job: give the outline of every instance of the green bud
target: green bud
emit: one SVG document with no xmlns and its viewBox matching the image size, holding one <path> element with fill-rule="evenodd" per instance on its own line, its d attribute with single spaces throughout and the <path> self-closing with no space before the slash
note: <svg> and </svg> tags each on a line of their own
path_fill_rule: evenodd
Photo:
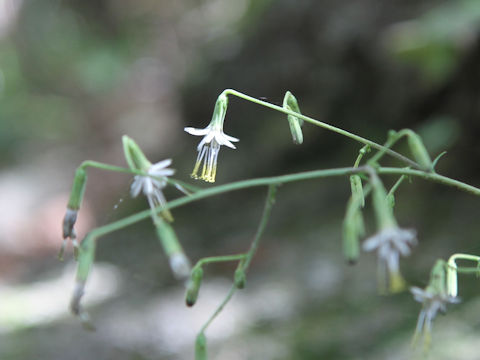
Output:
<svg viewBox="0 0 480 360">
<path fill-rule="evenodd" d="M 303 120 L 296 117 L 292 115 L 288 115 L 287 118 L 289 125 L 293 141 L 296 144 L 303 144 L 303 134 L 301 128 L 303 124 Z M 284 97 L 283 104 L 283 108 L 297 113 L 301 114 L 297 101 L 293 94 L 289 91 L 287 91 Z"/>
<path fill-rule="evenodd" d="M 125 158 L 130 169 L 135 170 L 148 171 L 148 170 L 152 164 L 146 157 L 140 148 L 135 142 L 135 141 L 126 135 L 122 135 L 122 140 Z"/>
<path fill-rule="evenodd" d="M 68 209 L 73 210 L 77 210 L 80 208 L 84 195 L 87 178 L 87 174 L 85 169 L 81 165 L 76 171 L 74 180 L 69 200 L 68 205 Z"/>
<path fill-rule="evenodd" d="M 196 303 L 198 296 L 203 277 L 203 269 L 200 267 L 196 267 L 192 270 L 190 278 L 187 285 L 186 297 L 185 298 L 187 306 L 191 307 Z"/>
<path fill-rule="evenodd" d="M 165 253 L 169 259 L 170 267 L 176 278 L 181 279 L 187 278 L 190 274 L 190 263 L 184 252 L 182 247 L 172 226 L 162 219 L 163 218 L 158 217 L 155 222 L 157 233 Z"/>
<path fill-rule="evenodd" d="M 203 332 L 197 336 L 195 344 L 195 360 L 208 360 L 207 351 L 207 343 L 206 338 Z"/>
<path fill-rule="evenodd" d="M 352 197 L 348 203 L 346 216 L 343 222 L 343 230 L 342 235 L 344 256 L 348 263 L 354 265 L 358 259 L 360 252 L 360 245 L 359 241 L 361 236 L 363 236 L 365 231 L 363 217 L 359 207 L 360 206 L 359 202 L 354 201 Z"/>
<path fill-rule="evenodd" d="M 457 270 L 457 266 L 454 259 L 452 259 L 448 261 L 447 268 L 447 293 L 449 296 L 456 297 L 458 294 L 458 289 Z"/>
<path fill-rule="evenodd" d="M 246 276 L 245 272 L 243 268 L 240 264 L 235 271 L 234 278 L 234 283 L 235 287 L 239 289 L 243 289 L 245 287 L 246 283 Z"/>
<path fill-rule="evenodd" d="M 423 170 L 428 171 L 433 171 L 433 166 L 432 161 L 429 154 L 424 145 L 421 137 L 411 130 L 407 129 L 403 131 L 405 131 L 408 137 L 408 144 L 411 151 L 415 159 L 422 168 Z"/>
<path fill-rule="evenodd" d="M 353 201 L 358 202 L 358 204 L 362 207 L 364 207 L 365 203 L 363 188 L 361 177 L 357 174 L 350 176 L 350 180 L 352 196 Z"/>
<path fill-rule="evenodd" d="M 431 271 L 429 286 L 433 289 L 435 294 L 446 294 L 447 292 L 446 283 L 447 285 L 446 272 L 446 264 L 444 260 L 438 259 L 434 265 Z"/>
<path fill-rule="evenodd" d="M 75 288 L 72 297 L 70 305 L 71 311 L 76 315 L 81 316 L 82 319 L 88 317 L 83 312 L 81 306 L 80 301 L 84 293 L 84 288 L 89 274 L 94 261 L 95 255 L 96 242 L 94 238 L 88 235 L 82 242 L 79 248 L 77 271 Z"/>
</svg>

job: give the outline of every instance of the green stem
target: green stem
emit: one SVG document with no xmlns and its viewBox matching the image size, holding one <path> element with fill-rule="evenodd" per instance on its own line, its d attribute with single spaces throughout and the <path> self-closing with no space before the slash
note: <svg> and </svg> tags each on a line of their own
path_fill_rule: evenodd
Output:
<svg viewBox="0 0 480 360">
<path fill-rule="evenodd" d="M 359 153 L 355 162 L 354 165 L 355 168 L 359 167 L 359 165 L 364 155 L 370 150 L 370 146 L 368 145 L 366 145 L 360 149 Z"/>
<path fill-rule="evenodd" d="M 392 187 L 389 191 L 387 195 L 388 196 L 392 196 L 404 180 L 405 180 L 406 176 L 407 175 L 401 175 L 400 177 Z"/>
<path fill-rule="evenodd" d="M 256 233 L 253 241 L 247 254 L 244 262 L 242 265 L 242 269 L 246 272 L 258 248 L 259 243 L 264 231 L 271 213 L 272 208 L 275 201 L 276 192 L 277 186 L 275 185 L 270 185 L 268 191 L 267 197 L 261 220 Z"/>
<path fill-rule="evenodd" d="M 284 108 L 261 100 L 255 98 L 232 89 L 227 89 L 222 92 L 226 95 L 232 95 L 254 103 L 286 114 L 291 115 L 310 123 L 328 130 L 350 138 L 358 142 L 369 145 L 373 148 L 380 150 L 415 168 L 420 169 L 420 165 L 408 158 L 392 150 L 372 141 L 354 134 L 342 129 L 314 119 L 296 112 Z"/>
<path fill-rule="evenodd" d="M 236 261 L 245 259 L 246 255 L 247 254 L 238 254 L 234 255 L 229 255 L 223 256 L 209 257 L 203 258 L 198 261 L 192 270 L 194 269 L 211 263 L 224 262 Z"/>
<path fill-rule="evenodd" d="M 262 216 L 253 241 L 248 252 L 247 251 L 246 257 L 244 254 L 244 261 L 242 265 L 242 270 L 247 271 L 252 259 L 255 254 L 262 236 L 266 227 L 269 218 L 275 201 L 276 189 L 276 185 L 270 185 L 268 191 Z M 207 321 L 201 329 L 199 333 L 201 334 L 205 332 L 208 327 L 223 309 L 233 296 L 237 288 L 235 285 L 233 285 L 225 298 L 216 310 Z"/>
<path fill-rule="evenodd" d="M 360 167 L 358 168 L 348 167 L 346 168 L 341 168 L 322 170 L 318 170 L 278 176 L 244 180 L 201 190 L 189 196 L 185 196 L 174 200 L 168 203 L 162 208 L 156 208 L 156 211 L 175 208 L 208 197 L 252 187 L 263 186 L 293 182 L 303 180 L 322 178 L 337 176 L 347 176 L 356 173 L 361 173 L 368 172 L 369 167 Z M 480 189 L 456 180 L 434 173 L 427 173 L 423 171 L 401 168 L 380 168 L 376 170 L 379 175 L 403 175 L 419 177 L 423 179 L 454 187 L 480 197 Z M 148 209 L 124 218 L 112 223 L 97 228 L 91 231 L 97 238 L 109 233 L 126 227 L 150 217 L 150 209 Z"/>
<path fill-rule="evenodd" d="M 208 327 L 223 309 L 231 299 L 233 296 L 237 288 L 233 285 L 225 298 L 215 311 L 203 326 L 199 332 L 199 334 L 204 333 L 205 331 Z"/>
</svg>

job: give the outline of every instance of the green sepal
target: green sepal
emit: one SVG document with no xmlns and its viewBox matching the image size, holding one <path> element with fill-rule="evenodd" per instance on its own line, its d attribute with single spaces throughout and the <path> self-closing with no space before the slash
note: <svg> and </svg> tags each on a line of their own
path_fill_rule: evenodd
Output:
<svg viewBox="0 0 480 360">
<path fill-rule="evenodd" d="M 375 214 L 377 222 L 379 229 L 383 229 L 389 227 L 396 227 L 398 226 L 393 213 L 392 207 L 391 207 L 387 198 L 387 193 L 383 184 L 379 178 L 376 174 L 372 174 L 371 178 L 372 192 L 372 201 Z"/>
<path fill-rule="evenodd" d="M 207 342 L 206 337 L 203 332 L 199 334 L 198 333 L 195 343 L 195 360 L 208 360 L 207 351 Z"/>
<path fill-rule="evenodd" d="M 228 105 L 228 97 L 223 91 L 218 97 L 216 101 L 212 118 L 210 125 L 214 127 L 222 128 L 223 130 L 223 125 Z"/>
<path fill-rule="evenodd" d="M 197 301 L 200 288 L 203 278 L 203 269 L 200 267 L 196 267 L 192 269 L 190 278 L 187 285 L 186 295 L 185 297 L 186 305 L 190 307 L 194 305 Z"/>
<path fill-rule="evenodd" d="M 287 117 L 293 141 L 296 144 L 303 144 L 303 135 L 301 127 L 303 126 L 303 120 L 295 116 L 289 114 Z M 297 100 L 291 92 L 287 91 L 284 97 L 283 104 L 283 108 L 297 113 L 301 114 L 300 108 L 299 108 Z"/>
<path fill-rule="evenodd" d="M 140 148 L 135 142 L 135 141 L 126 135 L 122 135 L 122 140 L 125 158 L 128 165 L 131 170 L 138 170 L 142 171 L 147 172 L 152 164 L 146 157 Z"/>
</svg>

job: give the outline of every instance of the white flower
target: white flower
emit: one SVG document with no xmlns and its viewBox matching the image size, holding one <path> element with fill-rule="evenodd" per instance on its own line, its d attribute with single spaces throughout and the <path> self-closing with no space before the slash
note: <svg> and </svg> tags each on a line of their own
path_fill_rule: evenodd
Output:
<svg viewBox="0 0 480 360">
<path fill-rule="evenodd" d="M 363 244 L 363 250 L 368 252 L 376 250 L 377 252 L 379 264 L 379 276 L 384 277 L 382 273 L 386 270 L 388 272 L 390 279 L 389 285 L 392 292 L 400 291 L 404 285 L 403 279 L 400 274 L 399 263 L 400 256 L 406 256 L 410 255 L 412 246 L 416 245 L 417 241 L 416 236 L 416 230 L 407 229 L 401 229 L 397 227 L 387 227 L 368 239 Z"/>
<path fill-rule="evenodd" d="M 205 129 L 197 129 L 189 126 L 183 129 L 188 133 L 197 136 L 204 136 L 197 148 L 198 154 L 196 162 L 191 177 L 197 179 L 199 178 L 208 182 L 214 182 L 215 180 L 218 155 L 221 144 L 233 149 L 236 149 L 235 145 L 231 142 L 238 142 L 239 139 L 226 135 L 223 131 L 223 124 L 221 123 L 212 121 Z M 203 167 L 200 177 L 197 173 L 203 160 Z"/>
<path fill-rule="evenodd" d="M 166 200 L 163 194 L 162 189 L 167 185 L 167 177 L 174 174 L 174 170 L 167 168 L 172 162 L 170 158 L 149 166 L 147 173 L 150 176 L 136 175 L 130 189 L 132 198 L 138 196 L 141 191 L 147 197 L 150 207 L 154 208 L 160 205 L 163 206 L 166 204 Z"/>
<path fill-rule="evenodd" d="M 430 335 L 432 326 L 432 322 L 439 311 L 445 314 L 446 310 L 447 304 L 457 304 L 461 300 L 457 297 L 450 296 L 445 293 L 440 293 L 429 286 L 425 290 L 417 287 L 412 287 L 410 290 L 413 295 L 415 300 L 423 304 L 422 310 L 419 315 L 416 328 L 414 342 L 421 332 L 425 337 L 424 339 L 427 346 L 430 340 Z"/>
</svg>

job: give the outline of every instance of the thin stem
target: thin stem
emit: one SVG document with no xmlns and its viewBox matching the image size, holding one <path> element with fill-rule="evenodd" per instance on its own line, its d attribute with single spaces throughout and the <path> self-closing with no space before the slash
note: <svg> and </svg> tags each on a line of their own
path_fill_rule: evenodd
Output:
<svg viewBox="0 0 480 360">
<path fill-rule="evenodd" d="M 203 326 L 199 332 L 199 334 L 204 333 L 205 331 L 208 327 L 223 309 L 231 299 L 237 289 L 234 284 L 232 286 L 224 300 L 222 302 L 211 316 Z"/>
<path fill-rule="evenodd" d="M 256 252 L 261 238 L 263 234 L 271 213 L 275 200 L 277 185 L 270 185 L 268 191 L 267 197 L 264 208 L 261 220 L 256 233 L 253 241 L 248 252 L 244 262 L 242 265 L 242 270 L 247 271 L 252 259 Z"/>
<path fill-rule="evenodd" d="M 364 155 L 370 150 L 370 146 L 368 145 L 364 145 L 360 150 L 356 160 L 354 164 L 355 169 L 356 168 L 360 166 L 359 165 Z"/>
<path fill-rule="evenodd" d="M 414 168 L 421 169 L 421 166 L 412 160 L 392 150 L 372 141 L 354 134 L 342 129 L 314 119 L 304 115 L 284 108 L 261 100 L 255 98 L 232 89 L 227 89 L 222 92 L 226 95 L 232 95 L 268 108 L 290 115 L 294 116 L 307 122 L 350 138 L 354 140 L 377 149 L 383 151 Z"/>
<path fill-rule="evenodd" d="M 455 261 L 460 260 L 467 260 L 471 261 L 480 262 L 480 256 L 477 256 L 469 254 L 459 253 L 455 253 L 457 254 L 454 254 L 449 258 L 448 263 L 455 263 Z"/>
<path fill-rule="evenodd" d="M 279 184 L 311 179 L 323 178 L 337 176 L 347 176 L 356 173 L 361 173 L 368 172 L 369 167 L 360 167 L 358 168 L 349 167 L 345 168 L 341 168 L 322 170 L 318 170 L 278 176 L 244 180 L 201 190 L 189 196 L 185 196 L 174 200 L 168 203 L 163 207 L 156 208 L 156 211 L 171 209 L 208 197 L 252 187 L 265 186 L 273 184 Z M 391 168 L 385 167 L 376 170 L 379 175 L 403 175 L 419 177 L 427 180 L 454 187 L 461 190 L 480 197 L 480 189 L 456 180 L 434 173 L 428 173 L 419 170 L 400 168 Z M 129 226 L 147 218 L 150 216 L 150 209 L 148 209 L 124 218 L 112 223 L 97 228 L 91 231 L 95 236 L 99 237 L 109 233 Z"/>
<path fill-rule="evenodd" d="M 388 196 L 392 196 L 404 180 L 405 180 L 406 176 L 407 175 L 401 175 L 400 177 L 392 187 L 389 191 L 387 195 Z"/>
<path fill-rule="evenodd" d="M 247 254 L 238 254 L 234 255 L 229 255 L 223 256 L 209 257 L 203 258 L 198 261 L 194 267 L 195 268 L 201 267 L 203 266 L 211 263 L 224 262 L 236 261 L 245 259 L 246 255 Z"/>
<path fill-rule="evenodd" d="M 244 258 L 244 261 L 241 268 L 245 271 L 247 270 L 254 255 L 257 249 L 261 238 L 263 234 L 270 216 L 273 205 L 275 201 L 276 189 L 276 185 L 270 185 L 268 191 L 262 216 L 259 224 L 253 241 L 248 252 Z M 216 310 L 207 321 L 201 329 L 199 333 L 204 333 L 207 328 L 223 309 L 233 296 L 237 288 L 235 285 L 233 285 L 225 298 Z"/>
</svg>

